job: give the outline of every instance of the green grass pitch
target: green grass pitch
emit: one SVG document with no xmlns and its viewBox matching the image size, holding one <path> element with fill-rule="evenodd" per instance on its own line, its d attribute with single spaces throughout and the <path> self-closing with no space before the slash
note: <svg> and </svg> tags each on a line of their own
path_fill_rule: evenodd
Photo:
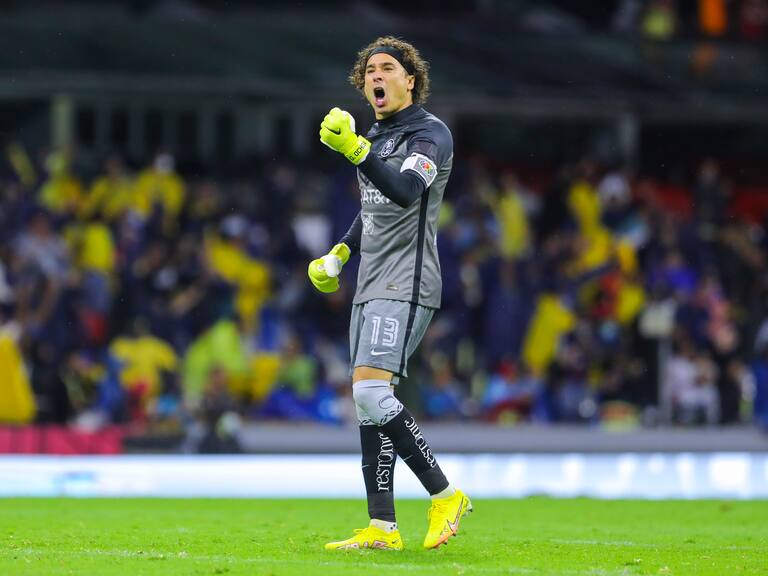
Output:
<svg viewBox="0 0 768 576">
<path fill-rule="evenodd" d="M 704 575 L 723 576 L 768 574 L 768 501 L 668 501 L 660 502 L 530 498 L 519 500 L 475 500 L 475 512 L 463 520 L 459 535 L 437 551 L 427 551 L 420 547 L 426 527 L 427 501 L 398 501 L 398 518 L 407 549 L 402 552 L 363 551 L 327 552 L 321 547 L 326 541 L 345 537 L 368 522 L 363 501 L 306 500 L 0 499 L 0 574 L 5 576 L 28 575 L 221 575 L 324 576 L 368 574 L 449 575 L 541 574 L 564 575 Z"/>
</svg>

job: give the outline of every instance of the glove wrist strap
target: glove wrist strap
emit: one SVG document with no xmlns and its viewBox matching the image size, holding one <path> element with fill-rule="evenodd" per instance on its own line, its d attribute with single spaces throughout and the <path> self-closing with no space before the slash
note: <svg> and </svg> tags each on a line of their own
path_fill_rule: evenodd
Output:
<svg viewBox="0 0 768 576">
<path fill-rule="evenodd" d="M 366 159 L 371 147 L 371 143 L 365 138 L 359 135 L 357 135 L 347 148 L 342 152 L 349 161 L 356 165 L 358 165 Z"/>
</svg>

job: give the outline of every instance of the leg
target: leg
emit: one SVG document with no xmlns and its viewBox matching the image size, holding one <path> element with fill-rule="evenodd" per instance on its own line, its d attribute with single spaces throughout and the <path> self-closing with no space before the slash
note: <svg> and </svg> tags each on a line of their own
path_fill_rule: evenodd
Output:
<svg viewBox="0 0 768 576">
<path fill-rule="evenodd" d="M 404 545 L 396 524 L 393 491 L 394 469 L 396 458 L 392 442 L 370 418 L 358 406 L 357 411 L 360 433 L 362 457 L 362 469 L 367 495 L 369 516 L 371 520 L 369 526 L 363 529 L 355 530 L 355 535 L 345 540 L 326 544 L 326 550 L 339 550 L 368 548 L 388 550 L 401 550 Z M 363 305 L 353 306 L 350 328 L 350 354 L 354 360 L 357 351 L 363 326 Z M 375 379 L 379 378 L 388 379 L 388 373 L 380 373 L 371 368 L 372 372 L 364 373 L 366 378 Z"/>
<path fill-rule="evenodd" d="M 362 469 L 368 504 L 368 511 L 370 519 L 394 524 L 396 521 L 393 491 L 396 455 L 392 441 L 385 434 L 360 408 L 356 407 L 358 417 L 361 443 L 362 459 Z"/>
<path fill-rule="evenodd" d="M 438 494 L 449 487 L 449 482 L 445 477 L 412 415 L 395 397 L 390 382 L 394 373 L 374 367 L 360 366 L 355 368 L 353 379 L 353 397 L 359 414 L 367 416 L 391 441 L 397 453 L 415 474 L 430 495 Z"/>
<path fill-rule="evenodd" d="M 472 508 L 466 495 L 451 486 L 439 466 L 413 416 L 394 395 L 392 384 L 405 375 L 407 361 L 422 338 L 434 311 L 411 303 L 386 300 L 374 300 L 354 307 L 351 329 L 351 357 L 353 369 L 353 396 L 359 415 L 371 421 L 392 443 L 395 450 L 417 477 L 433 499 L 430 515 L 430 523 L 424 546 L 430 548 L 438 547 L 457 531 L 459 518 Z"/>
<path fill-rule="evenodd" d="M 411 414 L 394 395 L 391 383 L 406 373 L 407 360 L 413 352 L 423 336 L 434 311 L 406 302 L 387 300 L 373 300 L 353 310 L 354 342 L 351 352 L 353 371 L 353 397 L 359 413 L 368 417 L 392 442 L 398 454 L 418 477 L 430 495 L 438 494 L 447 489 L 449 484 Z"/>
<path fill-rule="evenodd" d="M 436 461 L 413 416 L 395 397 L 389 384 L 392 374 L 380 369 L 368 367 L 357 367 L 354 374 L 353 395 L 359 415 L 365 416 L 382 430 L 393 444 L 398 454 L 408 465 L 432 497 L 432 505 L 429 512 L 430 523 L 424 542 L 425 548 L 437 548 L 458 532 L 460 518 L 473 510 L 470 501 L 460 490 L 454 489 L 449 483 Z M 371 508 L 371 499 L 369 494 L 369 511 Z"/>
</svg>

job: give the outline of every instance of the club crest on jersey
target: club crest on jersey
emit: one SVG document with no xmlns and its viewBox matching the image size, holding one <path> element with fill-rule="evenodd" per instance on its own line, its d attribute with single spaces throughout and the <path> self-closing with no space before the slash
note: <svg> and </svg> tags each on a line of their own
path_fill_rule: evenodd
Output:
<svg viewBox="0 0 768 576">
<path fill-rule="evenodd" d="M 386 141 L 379 154 L 380 158 L 384 158 L 390 155 L 393 151 L 395 146 L 395 142 L 394 138 L 391 138 Z"/>
</svg>

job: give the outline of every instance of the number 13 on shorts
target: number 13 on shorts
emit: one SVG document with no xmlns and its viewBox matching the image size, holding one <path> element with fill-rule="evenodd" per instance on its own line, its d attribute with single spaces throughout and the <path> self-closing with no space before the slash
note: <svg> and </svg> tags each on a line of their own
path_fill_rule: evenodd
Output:
<svg viewBox="0 0 768 576">
<path fill-rule="evenodd" d="M 381 346 L 394 347 L 397 343 L 399 327 L 399 321 L 395 318 L 383 317 L 374 314 L 371 318 L 372 325 L 371 346 L 379 345 L 379 339 L 381 335 Z"/>
</svg>

